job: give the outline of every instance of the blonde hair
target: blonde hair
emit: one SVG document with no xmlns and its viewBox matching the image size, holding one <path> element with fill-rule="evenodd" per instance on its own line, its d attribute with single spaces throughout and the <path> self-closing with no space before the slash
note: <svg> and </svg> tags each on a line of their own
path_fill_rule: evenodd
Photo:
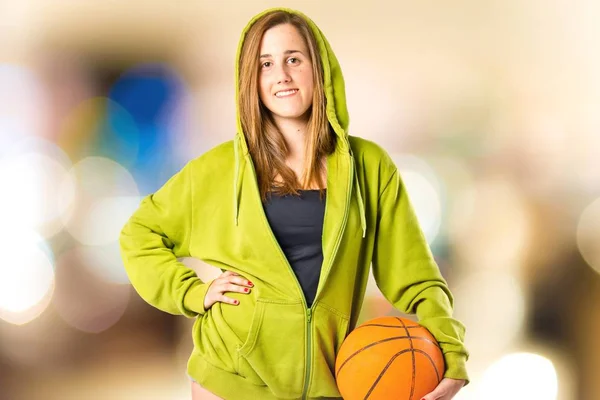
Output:
<svg viewBox="0 0 600 400">
<path fill-rule="evenodd" d="M 274 11 L 259 18 L 249 29 L 242 45 L 239 63 L 239 108 L 241 124 L 257 174 L 261 198 L 266 201 L 267 194 L 275 187 L 275 192 L 279 194 L 299 194 L 297 189 L 307 189 L 316 184 L 320 189 L 325 187 L 325 157 L 335 151 L 336 137 L 326 116 L 326 100 L 324 90 L 322 62 L 316 40 L 308 23 L 300 16 L 284 11 Z M 286 165 L 285 161 L 288 151 L 283 137 L 276 127 L 270 112 L 260 100 L 258 85 L 260 43 L 265 32 L 269 29 L 282 24 L 292 24 L 306 42 L 313 69 L 314 91 L 307 128 L 307 133 L 305 169 L 301 181 L 298 180 L 293 170 Z M 274 183 L 278 174 L 281 178 L 281 182 Z"/>
</svg>

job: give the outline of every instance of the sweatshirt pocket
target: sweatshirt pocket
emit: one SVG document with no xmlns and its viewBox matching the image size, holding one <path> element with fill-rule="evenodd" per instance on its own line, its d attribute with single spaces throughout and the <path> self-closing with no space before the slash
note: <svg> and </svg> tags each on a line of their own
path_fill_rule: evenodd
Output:
<svg viewBox="0 0 600 400">
<path fill-rule="evenodd" d="M 237 373 L 235 366 L 236 356 L 235 349 L 241 342 L 237 335 L 229 325 L 222 311 L 222 303 L 215 303 L 206 313 L 197 317 L 193 327 L 193 341 L 195 349 L 208 363 L 217 368 L 232 373 Z"/>
<path fill-rule="evenodd" d="M 283 398 L 296 398 L 301 396 L 303 391 L 306 345 L 306 312 L 302 302 L 258 298 L 248 335 L 245 342 L 238 349 L 238 356 L 237 369 L 239 374 L 254 384 L 267 385 L 276 397 Z"/>
<path fill-rule="evenodd" d="M 343 342 L 348 333 L 349 322 L 349 318 L 339 311 L 322 303 L 318 303 L 314 306 L 313 317 L 313 341 L 311 381 L 309 393 L 309 397 L 322 398 L 341 397 L 336 385 L 335 374 L 335 363 L 336 357 Z"/>
</svg>

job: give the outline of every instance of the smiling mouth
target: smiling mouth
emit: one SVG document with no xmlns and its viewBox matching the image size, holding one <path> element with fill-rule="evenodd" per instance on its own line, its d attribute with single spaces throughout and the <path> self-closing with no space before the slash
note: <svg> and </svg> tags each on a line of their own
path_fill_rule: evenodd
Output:
<svg viewBox="0 0 600 400">
<path fill-rule="evenodd" d="M 289 89 L 291 90 L 282 91 L 275 93 L 275 96 L 280 98 L 290 96 L 295 94 L 300 90 L 296 89 Z"/>
</svg>

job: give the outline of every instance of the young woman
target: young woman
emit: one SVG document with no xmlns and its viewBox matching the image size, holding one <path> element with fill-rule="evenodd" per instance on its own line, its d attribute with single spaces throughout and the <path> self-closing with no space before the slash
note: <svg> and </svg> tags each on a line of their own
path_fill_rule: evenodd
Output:
<svg viewBox="0 0 600 400">
<path fill-rule="evenodd" d="M 222 144 L 189 163 L 154 194 L 145 198 L 122 231 L 121 244 L 124 262 L 133 286 L 147 302 L 163 311 L 196 319 L 192 330 L 194 349 L 188 363 L 188 373 L 193 380 L 193 399 L 297 399 L 340 398 L 334 378 L 335 357 L 343 340 L 355 326 L 361 308 L 371 265 L 377 284 L 388 300 L 401 312 L 417 314 L 419 321 L 436 337 L 444 353 L 446 367 L 445 378 L 426 399 L 451 399 L 468 380 L 465 365 L 468 355 L 463 342 L 464 326 L 452 317 L 452 297 L 420 229 L 401 178 L 389 155 L 374 143 L 348 134 L 348 118 L 342 73 L 329 44 L 315 24 L 303 14 L 287 9 L 270 9 L 253 18 L 242 34 L 236 65 L 237 132 L 233 141 Z M 192 256 L 221 269 L 223 274 L 213 281 L 203 282 L 177 258 Z"/>
</svg>

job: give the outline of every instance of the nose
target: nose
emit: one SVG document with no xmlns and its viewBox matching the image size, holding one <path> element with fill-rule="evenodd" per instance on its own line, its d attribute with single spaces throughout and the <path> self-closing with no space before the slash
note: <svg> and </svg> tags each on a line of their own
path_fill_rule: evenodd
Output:
<svg viewBox="0 0 600 400">
<path fill-rule="evenodd" d="M 287 83 L 291 81 L 291 77 L 288 70 L 287 71 L 287 66 L 284 64 L 280 64 L 280 65 L 276 67 L 276 73 L 275 77 L 277 81 L 278 84 Z"/>
</svg>

